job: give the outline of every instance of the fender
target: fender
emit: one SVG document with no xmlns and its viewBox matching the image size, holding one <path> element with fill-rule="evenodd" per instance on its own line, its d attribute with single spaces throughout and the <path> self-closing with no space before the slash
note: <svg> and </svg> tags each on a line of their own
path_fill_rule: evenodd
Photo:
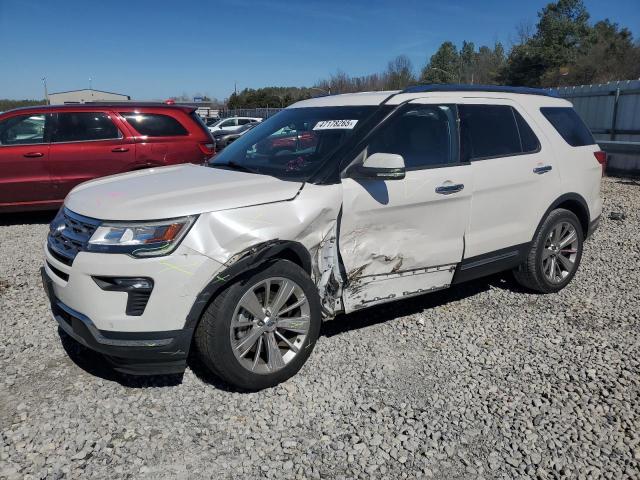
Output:
<svg viewBox="0 0 640 480">
<path fill-rule="evenodd" d="M 536 237 L 544 221 L 552 211 L 561 205 L 568 202 L 579 205 L 582 212 L 574 212 L 580 221 L 585 237 L 587 234 L 589 229 L 591 216 L 587 202 L 580 194 L 573 192 L 569 193 L 566 193 L 557 198 L 548 208 L 543 215 L 536 228 L 532 237 L 532 241 Z"/>
<path fill-rule="evenodd" d="M 252 246 L 233 256 L 228 262 L 229 266 L 215 275 L 212 279 L 198 295 L 187 316 L 184 328 L 195 328 L 204 310 L 219 291 L 247 272 L 254 270 L 273 258 L 285 258 L 293 256 L 300 261 L 301 266 L 307 273 L 311 274 L 312 264 L 310 252 L 299 242 L 282 240 L 272 240 Z"/>
</svg>

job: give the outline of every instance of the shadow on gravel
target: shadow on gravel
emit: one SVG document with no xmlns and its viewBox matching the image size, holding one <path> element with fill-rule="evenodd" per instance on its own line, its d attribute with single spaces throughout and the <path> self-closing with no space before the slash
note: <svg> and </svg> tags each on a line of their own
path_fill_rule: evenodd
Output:
<svg viewBox="0 0 640 480">
<path fill-rule="evenodd" d="M 51 210 L 47 211 L 29 212 L 7 213 L 0 214 L 0 226 L 2 226 L 36 224 L 49 224 L 53 219 L 56 213 L 56 210 Z"/>
<path fill-rule="evenodd" d="M 67 335 L 62 329 L 58 328 L 58 332 L 63 348 L 71 360 L 80 368 L 91 375 L 110 381 L 116 382 L 123 386 L 131 388 L 151 388 L 177 386 L 182 383 L 183 374 L 175 375 L 135 376 L 122 374 L 114 370 L 105 358 L 100 354 L 83 346 Z"/>
<path fill-rule="evenodd" d="M 493 287 L 520 293 L 531 293 L 518 285 L 509 272 L 504 272 L 469 282 L 453 286 L 447 289 L 411 298 L 377 306 L 349 314 L 338 315 L 335 319 L 324 323 L 321 331 L 321 335 L 329 337 L 350 331 L 371 326 L 401 317 L 411 315 L 469 297 L 486 291 Z"/>
</svg>

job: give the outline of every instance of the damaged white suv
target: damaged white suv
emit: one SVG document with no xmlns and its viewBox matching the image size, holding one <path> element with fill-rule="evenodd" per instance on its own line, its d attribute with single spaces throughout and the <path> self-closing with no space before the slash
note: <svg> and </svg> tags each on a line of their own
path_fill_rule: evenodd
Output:
<svg viewBox="0 0 640 480">
<path fill-rule="evenodd" d="M 217 376 L 239 388 L 253 390 L 275 385 L 296 373 L 312 352 L 324 318 L 449 287 L 457 283 L 511 268 L 522 285 L 540 292 L 556 292 L 568 284 L 580 263 L 584 239 L 595 229 L 601 212 L 600 179 L 605 157 L 569 102 L 532 89 L 470 86 L 424 86 L 398 91 L 327 96 L 299 102 L 252 129 L 214 158 L 209 167 L 185 165 L 146 170 L 89 181 L 72 190 L 52 224 L 45 246 L 43 278 L 54 316 L 62 329 L 77 341 L 105 355 L 117 370 L 134 374 L 178 373 L 184 370 L 191 347 Z"/>
</svg>

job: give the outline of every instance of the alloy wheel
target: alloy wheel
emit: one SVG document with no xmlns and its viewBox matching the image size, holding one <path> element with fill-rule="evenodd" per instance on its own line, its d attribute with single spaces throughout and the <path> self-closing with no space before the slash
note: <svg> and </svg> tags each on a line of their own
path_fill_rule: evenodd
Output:
<svg viewBox="0 0 640 480">
<path fill-rule="evenodd" d="M 555 284 L 561 283 L 569 275 L 574 271 L 578 254 L 579 243 L 577 230 L 570 222 L 558 222 L 552 229 L 545 240 L 544 248 L 542 252 L 542 270 L 547 280 Z"/>
<path fill-rule="evenodd" d="M 230 335 L 231 347 L 236 358 L 245 369 L 257 374 L 271 374 L 283 368 L 294 359 L 301 350 L 310 328 L 310 305 L 301 287 L 290 279 L 282 277 L 271 277 L 252 285 L 237 303 L 231 322 Z"/>
</svg>

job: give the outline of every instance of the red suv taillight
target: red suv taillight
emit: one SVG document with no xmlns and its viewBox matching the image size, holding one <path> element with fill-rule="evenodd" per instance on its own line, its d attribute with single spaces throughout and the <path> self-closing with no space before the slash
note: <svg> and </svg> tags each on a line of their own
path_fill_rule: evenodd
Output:
<svg viewBox="0 0 640 480">
<path fill-rule="evenodd" d="M 602 175 L 604 176 L 606 168 L 607 160 L 607 156 L 606 152 L 602 151 L 597 151 L 593 153 L 595 154 L 594 155 L 599 164 L 601 165 L 602 169 Z"/>
<path fill-rule="evenodd" d="M 215 154 L 215 143 L 209 142 L 200 142 L 198 145 L 203 154 L 208 155 L 206 156 L 211 156 Z"/>
</svg>

